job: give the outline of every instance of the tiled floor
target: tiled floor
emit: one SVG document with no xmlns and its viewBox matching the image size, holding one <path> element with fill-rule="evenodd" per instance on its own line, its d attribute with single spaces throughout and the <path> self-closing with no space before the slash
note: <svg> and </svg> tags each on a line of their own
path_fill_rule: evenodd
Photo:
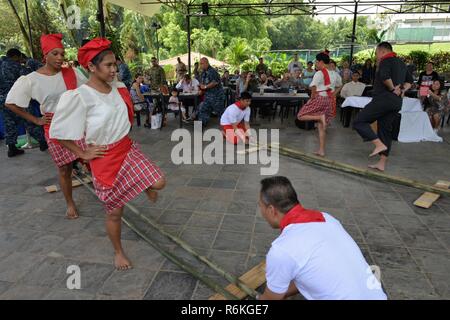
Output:
<svg viewBox="0 0 450 320">
<path fill-rule="evenodd" d="M 63 218 L 65 206 L 61 193 L 47 194 L 43 187 L 56 182 L 55 171 L 48 154 L 31 149 L 23 156 L 11 159 L 6 158 L 6 149 L 2 144 L 0 151 L 0 299 L 205 299 L 213 293 L 207 287 L 174 265 L 127 227 L 123 231 L 124 246 L 136 268 L 128 272 L 113 271 L 110 244 L 105 234 L 103 222 L 103 209 L 97 198 L 82 186 L 73 192 L 82 217 L 74 222 Z M 450 299 L 450 197 L 442 198 L 429 210 L 416 208 L 411 204 L 422 193 L 414 189 L 377 182 L 315 167 L 281 156 L 279 174 L 288 176 L 293 183 L 304 205 L 325 211 L 338 218 L 359 245 L 368 262 L 380 266 L 383 283 L 391 299 Z M 261 261 L 279 231 L 271 229 L 260 216 L 257 204 L 260 177 L 259 165 L 174 165 L 171 161 L 171 151 L 176 142 L 170 142 L 170 134 L 175 125 L 172 120 L 170 128 L 159 131 L 137 128 L 131 133 L 144 150 L 166 173 L 168 182 L 157 203 L 150 205 L 143 194 L 131 202 L 143 214 L 153 219 L 231 273 L 240 275 Z M 438 143 L 395 144 L 387 172 L 431 183 L 450 179 L 450 130 L 448 126 L 442 134 L 448 142 Z M 328 131 L 328 158 L 363 167 L 367 165 L 370 146 L 361 142 L 356 133 L 335 122 Z M 314 131 L 304 131 L 292 126 L 292 118 L 286 122 L 258 120 L 259 125 L 254 128 L 280 128 L 280 143 L 309 152 L 314 150 L 317 139 Z M 225 286 L 227 282 L 213 271 L 195 260 L 164 237 L 157 236 L 152 228 L 145 224 L 127 209 L 125 216 L 160 241 L 161 245 L 187 260 L 205 274 Z M 82 290 L 68 290 L 66 286 L 68 265 L 80 265 Z"/>
</svg>

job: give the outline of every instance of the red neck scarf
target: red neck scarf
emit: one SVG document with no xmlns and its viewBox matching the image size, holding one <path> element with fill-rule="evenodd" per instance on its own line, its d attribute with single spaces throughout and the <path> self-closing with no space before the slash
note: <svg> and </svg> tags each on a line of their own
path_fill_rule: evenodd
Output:
<svg viewBox="0 0 450 320">
<path fill-rule="evenodd" d="M 236 101 L 238 102 L 235 102 L 235 104 L 238 108 L 242 110 L 246 109 L 246 107 L 243 107 L 240 101 Z"/>
<path fill-rule="evenodd" d="M 331 83 L 331 82 L 330 78 L 329 73 L 326 67 L 325 67 L 320 70 L 322 71 L 324 78 L 324 84 L 325 86 L 329 86 Z M 319 92 L 326 91 L 328 97 L 332 98 L 332 90 L 333 89 L 329 88 L 328 89 L 320 91 L 316 91 Z"/>
<path fill-rule="evenodd" d="M 381 56 L 380 62 L 381 62 L 386 59 L 394 57 L 398 56 L 397 55 L 395 52 L 391 52 L 386 54 L 382 57 Z"/>
<path fill-rule="evenodd" d="M 330 85 L 331 83 L 329 73 L 326 67 L 322 68 L 321 70 L 324 76 L 324 82 L 325 86 Z"/>
<path fill-rule="evenodd" d="M 131 125 L 133 125 L 134 115 L 134 111 L 132 99 L 128 90 L 126 87 L 122 87 L 117 89 L 119 90 L 118 91 L 127 106 L 128 115 L 129 119 Z"/>
<path fill-rule="evenodd" d="M 320 211 L 305 209 L 299 203 L 290 210 L 285 214 L 280 223 L 280 228 L 282 232 L 285 227 L 291 224 L 303 223 L 316 222 L 325 222 L 325 219 L 323 215 Z"/>
</svg>

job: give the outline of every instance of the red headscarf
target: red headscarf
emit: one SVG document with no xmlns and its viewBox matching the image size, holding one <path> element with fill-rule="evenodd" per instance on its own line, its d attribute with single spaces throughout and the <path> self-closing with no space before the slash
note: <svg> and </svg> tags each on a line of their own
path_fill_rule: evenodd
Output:
<svg viewBox="0 0 450 320">
<path fill-rule="evenodd" d="M 78 62 L 85 68 L 87 68 L 88 64 L 96 55 L 105 50 L 110 48 L 112 42 L 105 38 L 95 38 L 88 42 L 78 50 Z"/>
<path fill-rule="evenodd" d="M 57 34 L 47 34 L 49 35 L 42 34 L 40 38 L 41 48 L 44 55 L 46 55 L 52 50 L 56 48 L 59 48 L 64 49 L 64 47 L 62 43 L 62 39 L 63 37 L 61 33 Z"/>
</svg>

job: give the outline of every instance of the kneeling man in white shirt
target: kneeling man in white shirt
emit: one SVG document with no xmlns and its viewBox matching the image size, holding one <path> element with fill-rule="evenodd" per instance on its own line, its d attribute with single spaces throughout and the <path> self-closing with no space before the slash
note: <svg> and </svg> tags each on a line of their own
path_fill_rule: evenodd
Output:
<svg viewBox="0 0 450 320">
<path fill-rule="evenodd" d="M 300 204 L 296 193 L 291 183 L 286 177 L 276 176 L 262 180 L 259 204 L 262 216 L 274 228 L 281 228 L 281 235 L 274 240 L 266 258 L 266 275 L 267 285 L 263 294 L 257 298 L 264 300 L 280 300 L 299 293 L 309 300 L 387 300 L 386 296 L 379 281 L 372 272 L 359 247 L 343 227 L 340 222 L 327 213 L 303 208 Z"/>
</svg>

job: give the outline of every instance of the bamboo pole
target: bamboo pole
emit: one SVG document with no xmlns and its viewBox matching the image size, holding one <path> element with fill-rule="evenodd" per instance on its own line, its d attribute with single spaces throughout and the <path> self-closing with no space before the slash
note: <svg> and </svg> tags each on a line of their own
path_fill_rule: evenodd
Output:
<svg viewBox="0 0 450 320">
<path fill-rule="evenodd" d="M 396 176 L 390 175 L 380 172 L 363 169 L 350 165 L 305 153 L 301 151 L 288 148 L 277 145 L 269 145 L 269 149 L 278 150 L 279 153 L 288 157 L 303 161 L 315 165 L 360 176 L 374 180 L 402 185 L 442 195 L 450 196 L 450 189 L 443 189 L 414 180 Z"/>
<path fill-rule="evenodd" d="M 166 231 L 159 225 L 151 219 L 143 215 L 135 208 L 128 203 L 124 205 L 129 208 L 132 212 L 148 223 L 159 232 L 177 244 L 194 257 L 198 260 L 204 263 L 222 276 L 227 280 L 232 283 L 238 287 L 248 295 L 255 299 L 258 293 L 254 289 L 250 288 L 237 277 L 229 273 L 216 264 L 205 257 L 199 254 L 189 245 L 185 242 L 179 238 Z M 91 188 L 79 177 L 75 174 L 75 178 L 83 184 L 91 193 L 95 194 L 95 191 Z M 168 252 L 161 248 L 164 252 L 164 254 L 169 254 Z M 126 223 L 125 217 L 121 219 Z M 220 286 L 221 290 L 224 289 Z"/>
<path fill-rule="evenodd" d="M 177 244 L 181 247 L 188 252 L 198 260 L 202 262 L 222 276 L 227 280 L 232 283 L 238 287 L 248 295 L 252 297 L 256 299 L 257 293 L 254 289 L 250 288 L 237 277 L 228 272 L 210 260 L 203 256 L 199 254 L 188 244 L 179 238 L 166 231 L 159 225 L 151 219 L 143 215 L 135 208 L 129 204 L 125 205 L 134 213 L 144 220 L 149 224 L 156 229 L 162 234 Z"/>
<path fill-rule="evenodd" d="M 136 226 L 126 219 L 127 218 L 122 217 L 122 219 L 127 226 L 129 227 L 164 256 L 182 269 L 201 281 L 210 288 L 216 292 L 218 292 L 229 300 L 239 300 L 239 298 L 235 296 L 226 290 L 219 284 L 208 277 L 205 276 L 191 265 L 180 258 L 164 249 L 160 246 L 152 239 L 145 234 L 139 231 Z"/>
</svg>

